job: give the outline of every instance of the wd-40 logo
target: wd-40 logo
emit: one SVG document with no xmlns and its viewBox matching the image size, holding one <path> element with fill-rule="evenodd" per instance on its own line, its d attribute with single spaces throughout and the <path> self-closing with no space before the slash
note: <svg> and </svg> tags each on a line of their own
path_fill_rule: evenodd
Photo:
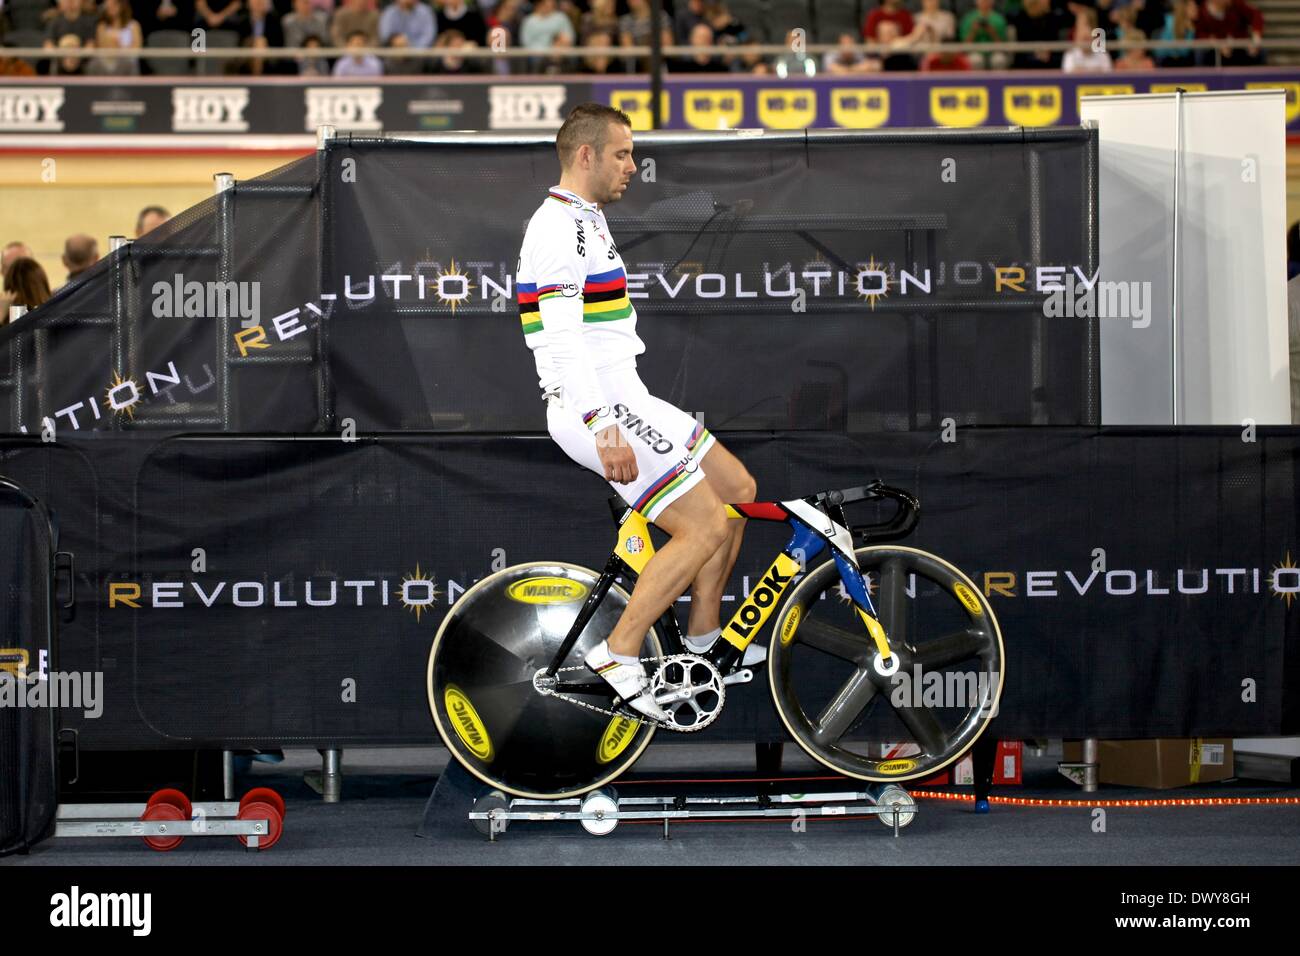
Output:
<svg viewBox="0 0 1300 956">
<path fill-rule="evenodd" d="M 305 92 L 306 117 L 305 129 L 313 132 L 320 125 L 333 125 L 352 131 L 382 131 L 383 125 L 377 114 L 383 100 L 382 88 L 375 86 L 363 87 L 308 87 Z"/>
<path fill-rule="evenodd" d="M 65 100 L 64 87 L 33 88 L 13 87 L 0 87 L 0 131 L 63 132 L 65 123 L 58 117 Z"/>
<path fill-rule="evenodd" d="M 173 130 L 177 132 L 245 132 L 250 127 L 243 114 L 249 102 L 249 89 L 245 87 L 175 88 L 172 93 L 173 113 Z"/>
<path fill-rule="evenodd" d="M 514 129 L 559 128 L 564 120 L 561 114 L 567 92 L 563 85 L 522 86 L 493 86 L 489 88 L 489 100 L 490 104 L 489 125 L 491 129 Z"/>
</svg>

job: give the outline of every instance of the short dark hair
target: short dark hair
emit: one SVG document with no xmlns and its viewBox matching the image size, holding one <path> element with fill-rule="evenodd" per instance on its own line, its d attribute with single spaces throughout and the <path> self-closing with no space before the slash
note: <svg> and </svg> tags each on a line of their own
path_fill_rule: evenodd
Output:
<svg viewBox="0 0 1300 956">
<path fill-rule="evenodd" d="M 621 123 L 632 129 L 631 118 L 621 110 L 601 104 L 588 102 L 578 105 L 569 114 L 556 136 L 556 147 L 562 169 L 567 169 L 572 163 L 578 149 L 583 145 L 590 145 L 599 155 L 609 140 L 609 123 Z"/>
<path fill-rule="evenodd" d="M 170 219 L 170 213 L 163 207 L 156 205 L 149 205 L 140 210 L 137 218 L 136 231 L 137 235 L 141 234 L 145 218 L 151 214 L 162 216 L 166 219 Z"/>
</svg>

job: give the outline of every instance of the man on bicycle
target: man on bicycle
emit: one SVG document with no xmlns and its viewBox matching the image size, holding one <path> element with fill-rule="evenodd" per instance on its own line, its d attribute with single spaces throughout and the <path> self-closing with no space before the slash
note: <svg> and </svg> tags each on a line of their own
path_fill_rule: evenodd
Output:
<svg viewBox="0 0 1300 956">
<path fill-rule="evenodd" d="M 693 417 L 649 393 L 636 374 L 636 357 L 646 349 L 636 332 L 637 313 L 628 296 L 625 269 L 601 209 L 622 197 L 635 170 L 630 119 L 623 111 L 590 102 L 573 109 L 555 137 L 562 175 L 528 223 L 515 276 L 525 343 L 533 350 L 547 412 L 548 432 L 572 460 L 605 477 L 628 504 L 673 537 L 647 564 L 614 631 L 589 652 L 585 660 L 632 708 L 655 720 L 669 718 L 648 692 L 649 678 L 638 658 L 646 633 L 689 585 L 692 595 L 686 638 L 688 652 L 705 653 L 720 637 L 720 599 L 740 548 L 744 521 L 728 520 L 723 502 L 754 502 L 757 485 L 744 466 Z M 748 645 L 744 664 L 760 663 L 766 656 L 763 647 Z"/>
</svg>

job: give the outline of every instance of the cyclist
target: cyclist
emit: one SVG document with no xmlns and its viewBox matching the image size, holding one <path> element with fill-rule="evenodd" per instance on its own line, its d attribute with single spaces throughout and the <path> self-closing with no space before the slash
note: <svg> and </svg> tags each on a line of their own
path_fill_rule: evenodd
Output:
<svg viewBox="0 0 1300 956">
<path fill-rule="evenodd" d="M 630 506 L 673 536 L 646 565 L 614 630 L 588 653 L 584 661 L 636 711 L 659 721 L 669 717 L 647 692 L 650 680 L 638 657 L 646 633 L 689 585 L 692 595 L 686 638 L 688 652 L 704 653 L 720 638 L 720 600 L 740 547 L 744 521 L 727 519 L 723 502 L 754 502 L 757 485 L 743 465 L 695 418 L 649 393 L 636 372 L 636 357 L 646 349 L 636 330 L 637 313 L 629 296 L 624 267 L 602 209 L 622 198 L 635 172 L 630 118 L 623 111 L 590 102 L 573 109 L 555 137 L 562 175 L 529 221 L 517 266 L 517 293 L 525 342 L 533 351 L 547 412 L 548 432 L 570 458 L 607 479 Z M 764 661 L 766 650 L 752 643 L 746 650 L 746 665 Z"/>
</svg>

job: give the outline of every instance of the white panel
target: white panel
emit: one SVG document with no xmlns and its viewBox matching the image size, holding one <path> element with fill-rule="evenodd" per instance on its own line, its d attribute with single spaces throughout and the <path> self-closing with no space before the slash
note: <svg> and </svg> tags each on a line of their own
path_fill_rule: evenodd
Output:
<svg viewBox="0 0 1300 956">
<path fill-rule="evenodd" d="M 1180 207 L 1179 284 L 1179 423 L 1184 424 L 1238 424 L 1249 417 L 1261 425 L 1290 423 L 1285 272 L 1285 105 L 1282 91 L 1186 94 L 1183 98 L 1183 156 Z M 1097 121 L 1100 132 L 1100 278 L 1104 281 L 1149 281 L 1151 324 L 1143 329 L 1140 317 L 1101 319 L 1102 418 L 1106 424 L 1158 424 L 1171 422 L 1171 280 L 1177 100 L 1172 94 L 1084 98 L 1080 119 Z"/>
</svg>

